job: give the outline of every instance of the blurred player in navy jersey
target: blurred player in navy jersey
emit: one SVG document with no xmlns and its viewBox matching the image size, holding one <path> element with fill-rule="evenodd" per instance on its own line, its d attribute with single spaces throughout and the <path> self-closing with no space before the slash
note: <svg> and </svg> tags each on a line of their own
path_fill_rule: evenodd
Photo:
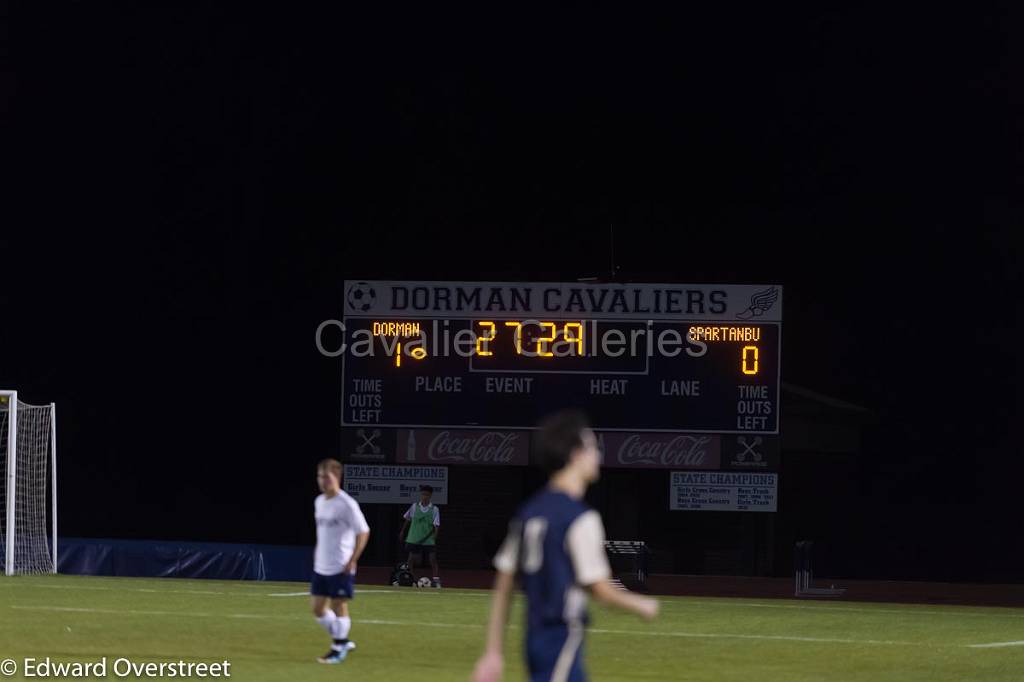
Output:
<svg viewBox="0 0 1024 682">
<path fill-rule="evenodd" d="M 316 660 L 322 663 L 333 664 L 342 662 L 355 645 L 349 638 L 351 623 L 347 602 L 354 597 L 354 582 L 358 561 L 368 541 L 370 530 L 358 503 L 340 488 L 342 466 L 337 460 L 327 459 L 318 463 L 317 480 L 322 494 L 315 499 L 314 507 L 317 537 L 314 559 L 314 572 L 311 584 L 312 610 L 317 621 L 328 633 L 332 640 L 331 650 Z"/>
<path fill-rule="evenodd" d="M 550 476 L 548 486 L 522 505 L 510 522 L 508 534 L 493 562 L 498 573 L 495 583 L 485 651 L 475 667 L 473 682 L 496 682 L 501 679 L 503 667 L 503 639 L 510 597 L 517 575 L 527 598 L 526 656 L 531 682 L 584 682 L 587 678 L 582 661 L 583 632 L 588 621 L 587 608 L 588 593 L 602 603 L 627 610 L 649 620 L 657 616 L 658 601 L 623 590 L 610 583 L 611 573 L 604 547 L 604 531 L 601 516 L 582 501 L 587 488 L 600 477 L 600 454 L 595 436 L 582 412 L 563 411 L 544 420 L 535 435 L 535 445 L 541 464 Z"/>
</svg>

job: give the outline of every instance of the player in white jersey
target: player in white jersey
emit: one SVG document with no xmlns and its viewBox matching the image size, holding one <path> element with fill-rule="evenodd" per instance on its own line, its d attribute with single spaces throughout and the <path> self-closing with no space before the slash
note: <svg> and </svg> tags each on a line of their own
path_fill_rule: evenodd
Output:
<svg viewBox="0 0 1024 682">
<path fill-rule="evenodd" d="M 317 542 L 314 555 L 314 572 L 311 585 L 312 609 L 317 621 L 329 634 L 333 641 L 330 651 L 317 659 L 322 663 L 340 663 L 356 645 L 348 639 L 351 627 L 348 603 L 354 596 L 354 579 L 358 560 L 367 544 L 370 530 L 358 503 L 340 488 L 342 465 L 335 459 L 325 459 L 318 464 L 317 481 L 322 494 L 317 497 L 314 504 L 317 533 Z"/>
</svg>

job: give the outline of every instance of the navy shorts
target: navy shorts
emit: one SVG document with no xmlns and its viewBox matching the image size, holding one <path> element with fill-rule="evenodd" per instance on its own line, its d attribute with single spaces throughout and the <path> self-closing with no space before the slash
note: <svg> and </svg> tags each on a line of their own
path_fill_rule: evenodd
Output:
<svg viewBox="0 0 1024 682">
<path fill-rule="evenodd" d="M 414 554 L 422 554 L 424 558 L 428 558 L 435 553 L 436 546 L 431 544 L 431 545 L 418 544 L 406 543 L 407 552 Z"/>
<path fill-rule="evenodd" d="M 583 645 L 584 629 L 581 624 L 571 628 L 564 624 L 529 629 L 526 640 L 527 660 L 531 682 L 550 682 L 554 680 L 561 682 L 587 682 L 587 676 L 583 666 Z"/>
<path fill-rule="evenodd" d="M 354 599 L 354 575 L 347 573 L 341 573 L 333 575 L 324 575 L 314 572 L 311 583 L 310 594 L 316 596 L 323 596 L 333 598 L 339 598 Z"/>
</svg>

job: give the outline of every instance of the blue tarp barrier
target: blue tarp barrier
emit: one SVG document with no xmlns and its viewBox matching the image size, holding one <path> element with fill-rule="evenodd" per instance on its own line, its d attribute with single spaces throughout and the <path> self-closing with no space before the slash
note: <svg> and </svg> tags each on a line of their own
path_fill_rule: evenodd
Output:
<svg viewBox="0 0 1024 682">
<path fill-rule="evenodd" d="M 312 574 L 312 548 L 287 546 L 173 542 L 136 540 L 60 538 L 58 542 L 58 573 L 68 574 L 114 576 L 165 577 L 291 581 L 308 581 Z"/>
</svg>

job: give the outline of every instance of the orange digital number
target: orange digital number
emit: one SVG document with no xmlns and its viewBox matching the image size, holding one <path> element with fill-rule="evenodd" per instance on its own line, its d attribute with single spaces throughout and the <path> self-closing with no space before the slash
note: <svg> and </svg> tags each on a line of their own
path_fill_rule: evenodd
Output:
<svg viewBox="0 0 1024 682">
<path fill-rule="evenodd" d="M 427 353 L 426 349 L 419 347 L 415 347 L 415 348 L 408 350 L 408 355 L 417 360 L 421 360 L 426 357 Z M 396 345 L 396 349 L 395 358 L 397 367 L 401 367 L 402 345 L 399 341 Z"/>
<path fill-rule="evenodd" d="M 557 335 L 557 325 L 553 322 L 539 322 L 542 332 L 546 327 L 550 327 L 550 336 L 542 336 L 538 338 L 537 343 L 538 355 L 542 357 L 553 357 L 553 352 L 549 350 L 545 350 L 547 343 L 554 341 Z"/>
<path fill-rule="evenodd" d="M 489 335 L 478 337 L 476 341 L 476 354 L 482 356 L 489 356 L 493 355 L 493 351 L 488 350 L 484 350 L 483 345 L 490 342 L 496 335 L 495 323 L 492 321 L 479 321 L 478 324 L 486 330 L 484 332 L 489 331 Z"/>
<path fill-rule="evenodd" d="M 741 363 L 741 368 L 743 373 L 749 375 L 757 374 L 759 370 L 759 351 L 757 346 L 744 346 L 742 350 Z"/>
<path fill-rule="evenodd" d="M 584 356 L 583 327 L 582 323 L 575 322 L 571 323 L 566 323 L 563 327 L 563 338 L 567 341 L 574 341 L 577 347 L 577 351 L 580 356 Z M 577 332 L 570 336 L 570 329 L 575 329 Z"/>
<path fill-rule="evenodd" d="M 515 327 L 515 345 L 517 354 L 522 354 L 522 323 L 517 321 L 506 321 L 505 326 Z"/>
</svg>

